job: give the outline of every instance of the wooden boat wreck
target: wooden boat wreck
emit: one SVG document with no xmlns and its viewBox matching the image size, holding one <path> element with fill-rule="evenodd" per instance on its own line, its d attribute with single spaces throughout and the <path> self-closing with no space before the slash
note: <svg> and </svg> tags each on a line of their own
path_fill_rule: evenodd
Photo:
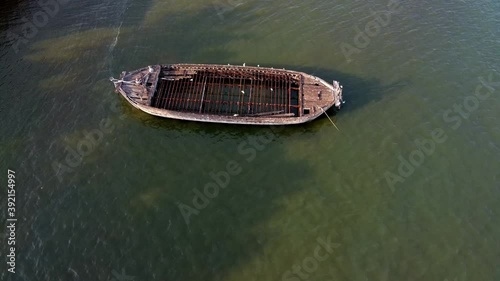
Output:
<svg viewBox="0 0 500 281">
<path fill-rule="evenodd" d="M 128 102 L 138 109 L 155 116 L 184 120 L 218 123 L 261 125 L 278 125 L 297 124 L 310 121 L 318 117 L 333 106 L 340 108 L 343 102 L 342 95 L 342 86 L 336 81 L 330 84 L 319 78 L 302 72 L 271 68 L 244 66 L 197 64 L 172 64 L 150 66 L 130 72 L 122 72 L 119 79 L 109 79 L 114 83 L 116 92 L 120 93 Z"/>
</svg>

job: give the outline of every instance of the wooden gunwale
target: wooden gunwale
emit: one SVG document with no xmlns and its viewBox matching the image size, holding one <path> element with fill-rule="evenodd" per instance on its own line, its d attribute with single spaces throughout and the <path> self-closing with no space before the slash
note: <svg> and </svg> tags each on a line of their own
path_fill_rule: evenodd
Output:
<svg viewBox="0 0 500 281">
<path fill-rule="evenodd" d="M 253 67 L 177 64 L 179 65 L 157 65 L 152 68 L 123 73 L 121 78 L 128 83 L 119 82 L 115 83 L 116 90 L 122 94 L 134 107 L 153 115 L 178 119 L 207 122 L 263 125 L 268 124 L 293 124 L 306 122 L 317 118 L 319 114 L 316 109 L 319 105 L 324 111 L 329 108 L 336 102 L 341 101 L 341 90 L 338 83 L 331 85 L 322 80 L 310 75 L 300 72 L 276 69 Z M 304 110 L 306 105 L 309 110 L 304 117 Z"/>
</svg>

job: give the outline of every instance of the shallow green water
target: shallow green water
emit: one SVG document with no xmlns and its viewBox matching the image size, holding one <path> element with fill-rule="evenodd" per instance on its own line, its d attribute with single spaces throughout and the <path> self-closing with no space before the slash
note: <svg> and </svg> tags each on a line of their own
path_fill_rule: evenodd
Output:
<svg viewBox="0 0 500 281">
<path fill-rule="evenodd" d="M 496 218 L 500 210 L 500 58 L 500 1 L 450 1 L 446 3 L 400 1 L 398 5 L 382 0 L 365 3 L 361 1 L 220 1 L 87 1 L 68 1 L 32 38 L 17 45 L 11 34 L 22 35 L 22 16 L 30 19 L 42 9 L 34 3 L 9 1 L 1 12 L 0 83 L 0 150 L 4 183 L 7 168 L 17 171 L 17 260 L 15 276 L 2 269 L 0 280 L 139 280 L 500 280 L 500 227 Z M 151 64 L 180 62 L 258 65 L 300 70 L 343 83 L 347 105 L 333 118 L 341 131 L 337 131 L 325 117 L 306 125 L 281 128 L 233 126 L 184 122 L 155 118 L 137 111 L 116 95 L 107 77 Z M 226 185 L 197 210 L 192 201 L 198 192 L 217 183 L 212 172 Z M 190 206 L 192 214 L 187 220 L 178 206 Z M 0 216 L 4 222 L 7 212 L 3 202 Z M 359 32 L 367 27 L 371 35 L 364 38 Z M 86 154 L 81 159 L 73 157 L 74 150 Z M 2 259 L 7 249 L 2 238 Z M 385 17 L 380 14 L 390 9 L 394 12 Z M 328 239 L 332 249 L 322 246 Z M 420 150 L 416 142 L 426 144 Z M 89 133 L 95 141 L 85 139 Z"/>
</svg>

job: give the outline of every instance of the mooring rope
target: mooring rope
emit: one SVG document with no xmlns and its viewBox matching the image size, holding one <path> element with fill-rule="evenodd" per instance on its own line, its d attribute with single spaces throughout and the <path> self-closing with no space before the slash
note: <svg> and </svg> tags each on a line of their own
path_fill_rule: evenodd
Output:
<svg viewBox="0 0 500 281">
<path fill-rule="evenodd" d="M 333 125 L 338 131 L 340 131 L 338 127 L 336 125 L 328 115 L 325 110 L 321 107 L 319 107 L 327 117 Z"/>
</svg>

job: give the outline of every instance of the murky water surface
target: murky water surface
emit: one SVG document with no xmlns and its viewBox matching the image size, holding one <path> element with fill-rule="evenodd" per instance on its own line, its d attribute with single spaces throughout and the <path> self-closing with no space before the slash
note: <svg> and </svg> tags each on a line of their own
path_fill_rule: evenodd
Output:
<svg viewBox="0 0 500 281">
<path fill-rule="evenodd" d="M 500 2 L 491 0 L 469 1 L 325 1 L 276 1 L 254 0 L 229 1 L 95 0 L 69 1 L 43 8 L 34 1 L 8 0 L 1 3 L 0 38 L 0 143 L 2 186 L 6 186 L 6 169 L 16 170 L 17 228 L 16 275 L 9 274 L 4 260 L 0 280 L 213 280 L 458 280 L 500 280 L 500 224 L 500 57 Z M 333 118 L 341 131 L 337 131 L 325 117 L 306 125 L 281 128 L 265 128 L 192 123 L 154 118 L 134 109 L 115 94 L 108 77 L 151 64 L 179 62 L 258 65 L 295 69 L 343 82 L 347 105 Z M 0 216 L 4 222 L 7 212 L 3 201 Z M 2 254 L 7 251 L 6 239 L 2 239 Z M 211 198 L 200 196 L 206 186 Z"/>
</svg>

